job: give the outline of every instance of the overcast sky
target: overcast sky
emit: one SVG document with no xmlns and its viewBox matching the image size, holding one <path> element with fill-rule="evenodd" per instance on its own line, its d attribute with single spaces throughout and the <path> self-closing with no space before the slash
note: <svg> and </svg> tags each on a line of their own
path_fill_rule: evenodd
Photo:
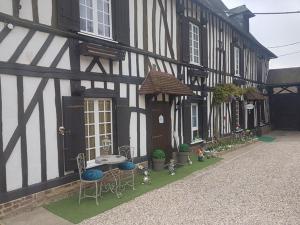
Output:
<svg viewBox="0 0 300 225">
<path fill-rule="evenodd" d="M 250 19 L 250 31 L 264 46 L 268 47 L 288 44 L 300 41 L 300 14 L 292 14 L 288 15 L 257 15 L 253 18 Z M 271 12 L 294 11 L 300 11 L 300 0 L 222 0 L 228 8 L 233 8 L 242 5 L 246 5 L 253 13 L 264 12 Z M 287 47 L 279 48 L 271 48 L 269 49 L 279 57 L 270 61 L 270 68 L 300 67 L 300 43 L 299 44 Z M 292 52 L 299 52 L 299 53 L 287 56 L 281 56 Z"/>
</svg>

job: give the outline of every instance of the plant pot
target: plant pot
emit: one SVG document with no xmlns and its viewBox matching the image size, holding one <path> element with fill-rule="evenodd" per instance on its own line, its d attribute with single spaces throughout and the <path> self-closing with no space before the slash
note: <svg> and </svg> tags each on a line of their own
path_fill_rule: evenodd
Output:
<svg viewBox="0 0 300 225">
<path fill-rule="evenodd" d="M 178 162 L 181 164 L 187 164 L 188 162 L 188 157 L 190 154 L 190 152 L 178 152 L 177 157 L 178 155 Z"/>
<path fill-rule="evenodd" d="M 165 163 L 165 159 L 152 159 L 153 163 L 153 170 L 155 171 L 159 171 L 164 169 Z"/>
</svg>

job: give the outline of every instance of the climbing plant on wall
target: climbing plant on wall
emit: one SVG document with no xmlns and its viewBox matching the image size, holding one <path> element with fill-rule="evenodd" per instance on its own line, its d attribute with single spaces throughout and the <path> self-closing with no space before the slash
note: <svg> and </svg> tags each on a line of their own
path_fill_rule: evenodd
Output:
<svg viewBox="0 0 300 225">
<path fill-rule="evenodd" d="M 239 97 L 243 95 L 245 90 L 233 84 L 218 84 L 213 90 L 213 102 L 215 105 L 220 104 L 224 102 L 228 102 L 232 100 L 231 99 L 235 97 Z"/>
</svg>

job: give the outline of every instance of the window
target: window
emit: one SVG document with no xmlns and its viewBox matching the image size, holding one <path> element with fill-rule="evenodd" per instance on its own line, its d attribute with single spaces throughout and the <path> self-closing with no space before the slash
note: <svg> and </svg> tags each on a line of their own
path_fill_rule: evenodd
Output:
<svg viewBox="0 0 300 225">
<path fill-rule="evenodd" d="M 189 41 L 190 63 L 196 64 L 199 65 L 200 63 L 200 44 L 199 27 L 192 23 L 189 23 Z"/>
<path fill-rule="evenodd" d="M 197 139 L 199 138 L 199 134 L 198 121 L 198 104 L 194 103 L 192 103 L 191 106 L 191 126 L 192 132 L 191 130 L 192 136 L 192 142 L 193 142 Z"/>
<path fill-rule="evenodd" d="M 85 99 L 84 113 L 85 115 L 85 131 L 86 153 L 86 157 L 87 161 L 93 160 L 102 154 L 107 154 L 106 148 L 112 150 L 113 137 L 112 132 L 112 103 L 111 99 Z M 109 155 L 111 152 L 108 152 Z"/>
<path fill-rule="evenodd" d="M 240 49 L 238 47 L 234 47 L 234 75 L 236 76 L 240 76 Z"/>
<path fill-rule="evenodd" d="M 111 13 L 111 0 L 80 0 L 80 28 L 82 32 L 89 33 L 102 37 L 111 39 L 112 38 Z"/>
</svg>

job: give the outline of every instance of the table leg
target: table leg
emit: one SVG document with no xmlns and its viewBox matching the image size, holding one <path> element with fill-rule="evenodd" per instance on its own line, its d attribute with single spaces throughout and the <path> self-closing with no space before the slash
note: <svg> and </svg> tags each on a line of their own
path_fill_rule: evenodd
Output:
<svg viewBox="0 0 300 225">
<path fill-rule="evenodd" d="M 111 176 L 113 180 L 112 182 L 108 182 L 107 184 L 103 186 L 102 191 L 105 192 L 111 191 L 112 193 L 116 194 L 118 198 L 120 198 L 122 194 L 119 190 L 120 186 L 119 188 L 119 183 L 118 176 L 117 172 L 112 170 L 112 166 L 110 166 L 108 171 L 107 174 L 111 175 Z"/>
</svg>

